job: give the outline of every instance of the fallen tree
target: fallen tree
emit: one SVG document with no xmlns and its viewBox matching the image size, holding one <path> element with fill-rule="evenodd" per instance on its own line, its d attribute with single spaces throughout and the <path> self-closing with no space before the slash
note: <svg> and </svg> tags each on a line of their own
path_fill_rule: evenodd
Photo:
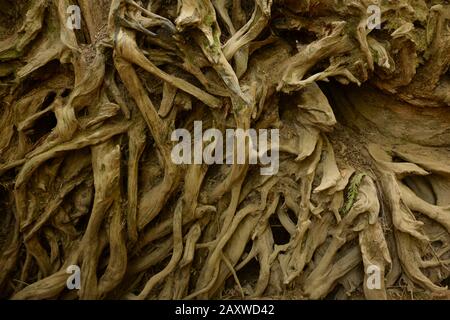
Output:
<svg viewBox="0 0 450 320">
<path fill-rule="evenodd" d="M 20 299 L 64 298 L 177 299 L 244 297 L 342 298 L 364 296 L 370 299 L 422 297 L 446 297 L 450 257 L 450 111 L 449 68 L 450 56 L 450 7 L 445 1 L 405 0 L 394 1 L 258 0 L 135 0 L 30 0 L 26 1 L 0 0 L 0 112 L 0 297 Z M 204 128 L 279 129 L 279 172 L 271 176 L 260 175 L 258 164 L 204 164 L 176 165 L 172 160 L 172 131 L 180 127 L 192 131 L 195 121 L 202 121 Z M 79 291 L 66 288 L 68 266 L 80 265 L 82 286 Z M 81 29 L 74 29 L 68 7 L 75 4 L 81 9 Z M 368 6 L 380 8 L 381 27 L 370 28 L 371 16 Z M 373 267 L 381 274 L 381 285 L 375 288 L 368 286 Z"/>
</svg>

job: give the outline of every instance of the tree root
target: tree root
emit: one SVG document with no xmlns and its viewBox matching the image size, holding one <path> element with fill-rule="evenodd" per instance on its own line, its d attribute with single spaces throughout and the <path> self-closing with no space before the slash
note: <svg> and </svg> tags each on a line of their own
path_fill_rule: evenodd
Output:
<svg viewBox="0 0 450 320">
<path fill-rule="evenodd" d="M 0 272 L 0 297 L 16 299 L 205 299 L 221 297 L 248 298 L 279 296 L 291 288 L 297 298 L 322 299 L 327 297 L 344 298 L 363 295 L 368 299 L 388 299 L 404 284 L 431 294 L 446 294 L 445 280 L 450 276 L 450 166 L 446 164 L 450 154 L 448 70 L 450 60 L 449 5 L 406 0 L 381 5 L 382 27 L 376 31 L 369 29 L 365 0 L 341 5 L 319 0 L 309 2 L 271 0 L 243 1 L 213 0 L 179 0 L 177 5 L 144 0 L 78 1 L 83 18 L 82 30 L 67 29 L 67 0 L 28 0 L 27 13 L 12 35 L 5 32 L 5 22 L 0 18 Z M 244 152 L 245 163 L 176 165 L 172 160 L 173 129 L 193 131 L 194 121 L 201 121 L 206 129 L 279 129 L 279 171 L 271 176 L 258 175 L 260 166 L 251 164 L 249 151 Z M 80 265 L 81 289 L 73 292 L 66 285 L 69 265 Z M 379 272 L 379 286 L 373 287 L 371 270 Z M 5 7 L 6 16 L 13 16 L 15 8 Z"/>
</svg>

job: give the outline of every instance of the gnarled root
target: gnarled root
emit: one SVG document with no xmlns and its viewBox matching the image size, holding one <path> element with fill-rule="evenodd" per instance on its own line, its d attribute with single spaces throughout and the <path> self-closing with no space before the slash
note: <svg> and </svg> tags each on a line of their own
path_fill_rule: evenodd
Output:
<svg viewBox="0 0 450 320">
<path fill-rule="evenodd" d="M 402 294 L 405 284 L 413 294 L 445 295 L 450 261 L 450 172 L 448 147 L 450 143 L 449 82 L 449 5 L 430 5 L 426 2 L 405 0 L 380 4 L 382 27 L 378 30 L 369 29 L 366 0 L 337 5 L 331 1 L 282 1 L 180 0 L 176 3 L 144 0 L 78 1 L 83 20 L 81 30 L 67 28 L 67 0 L 14 2 L 0 0 L 0 10 L 6 13 L 0 22 L 0 297 L 19 299 L 185 299 L 279 297 L 283 294 L 312 299 L 360 297 L 383 300 Z M 260 175 L 265 165 L 252 163 L 249 139 L 243 140 L 246 150 L 238 150 L 238 137 L 233 137 L 232 163 L 228 163 L 224 153 L 217 163 L 176 164 L 172 157 L 175 144 L 171 133 L 178 128 L 193 135 L 198 121 L 202 121 L 203 130 L 215 129 L 225 136 L 226 129 L 277 129 L 280 137 L 271 137 L 272 157 L 279 153 L 273 175 Z M 68 267 L 80 266 L 81 288 L 77 291 L 67 289 Z M 202 156 L 199 144 L 210 147 L 220 142 L 204 139 L 194 142 L 194 156 Z M 241 151 L 243 163 L 235 162 Z M 28 11 L 21 20 L 18 11 Z"/>
</svg>

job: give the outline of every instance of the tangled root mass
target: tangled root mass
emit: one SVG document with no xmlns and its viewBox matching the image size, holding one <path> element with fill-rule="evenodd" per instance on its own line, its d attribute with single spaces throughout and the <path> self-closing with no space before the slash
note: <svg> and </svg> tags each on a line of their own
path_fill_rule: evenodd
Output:
<svg viewBox="0 0 450 320">
<path fill-rule="evenodd" d="M 77 0 L 0 0 L 0 217 L 0 298 L 20 299 L 184 299 L 232 297 L 250 298 L 291 296 L 308 299 L 363 297 L 370 299 L 446 296 L 450 257 L 450 77 L 450 5 L 440 0 L 352 1 L 304 0 Z M 192 132 L 194 121 L 202 121 L 204 128 L 279 129 L 279 172 L 271 176 L 260 175 L 259 164 L 176 165 L 171 158 L 171 133 L 180 127 Z M 67 8 L 75 3 L 81 10 L 81 29 L 67 28 Z M 67 289 L 68 266 L 81 267 L 81 289 Z M 369 28 L 370 4 L 380 8 L 381 28 Z M 381 273 L 381 283 L 376 289 L 368 285 L 373 267 Z"/>
</svg>

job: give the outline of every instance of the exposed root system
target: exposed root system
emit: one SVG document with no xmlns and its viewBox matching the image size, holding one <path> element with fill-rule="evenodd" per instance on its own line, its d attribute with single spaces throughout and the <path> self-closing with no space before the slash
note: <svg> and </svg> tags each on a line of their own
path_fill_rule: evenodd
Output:
<svg viewBox="0 0 450 320">
<path fill-rule="evenodd" d="M 450 77 L 450 7 L 445 0 L 337 1 L 321 0 L 77 0 L 0 0 L 0 239 L 0 298 L 22 299 L 182 299 L 288 297 L 311 299 L 361 297 L 374 299 L 447 296 L 446 280 L 450 275 Z M 193 132 L 194 121 L 202 121 L 204 129 L 279 129 L 279 171 L 274 175 L 260 175 L 260 164 L 174 164 L 172 131 L 181 127 Z M 67 28 L 67 7 L 76 3 L 82 11 L 81 30 Z M 67 267 L 74 265 L 81 267 L 81 289 L 67 289 Z M 381 8 L 381 28 L 370 29 L 368 6 L 375 4 Z M 374 265 L 382 274 L 379 288 L 367 287 Z"/>
</svg>

